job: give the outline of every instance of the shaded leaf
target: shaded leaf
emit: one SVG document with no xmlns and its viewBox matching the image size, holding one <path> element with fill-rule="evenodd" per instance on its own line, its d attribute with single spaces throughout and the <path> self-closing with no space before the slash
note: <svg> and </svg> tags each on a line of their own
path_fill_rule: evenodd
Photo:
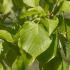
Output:
<svg viewBox="0 0 70 70">
<path fill-rule="evenodd" d="M 49 37 L 51 35 L 54 30 L 55 30 L 58 25 L 59 21 L 58 22 L 58 18 L 54 17 L 56 18 L 51 19 L 45 18 L 43 21 L 44 26 L 45 26 L 49 33 Z"/>
<path fill-rule="evenodd" d="M 22 9 L 24 4 L 23 5 L 23 0 L 12 0 L 13 4 L 14 4 L 14 8 L 18 9 Z"/>
<path fill-rule="evenodd" d="M 62 61 L 60 55 L 57 55 L 56 57 L 49 62 L 44 65 L 43 70 L 62 70 Z"/>
<path fill-rule="evenodd" d="M 3 51 L 1 52 L 0 59 L 0 63 L 7 69 L 8 68 L 9 69 L 12 65 L 16 59 L 17 57 L 18 55 L 19 57 L 20 51 L 19 53 L 19 49 L 16 45 L 12 45 L 12 44 L 7 42 L 3 42 Z"/>
<path fill-rule="evenodd" d="M 12 68 L 16 70 L 26 70 L 33 62 L 34 61 L 30 55 L 23 51 L 21 51 L 21 55 L 16 59 L 15 63 L 14 63 Z"/>
<path fill-rule="evenodd" d="M 46 63 L 47 63 L 53 59 L 54 59 L 55 55 L 56 57 L 57 49 L 57 39 L 55 34 L 51 37 L 53 37 L 52 42 L 49 48 L 44 52 L 37 57 L 38 60 L 41 67 Z"/>
<path fill-rule="evenodd" d="M 3 67 L 1 63 L 0 65 L 0 69 L 3 70 Z"/>
<path fill-rule="evenodd" d="M 2 43 L 3 43 L 1 39 L 0 42 L 0 55 L 3 50 L 3 46 Z"/>
</svg>

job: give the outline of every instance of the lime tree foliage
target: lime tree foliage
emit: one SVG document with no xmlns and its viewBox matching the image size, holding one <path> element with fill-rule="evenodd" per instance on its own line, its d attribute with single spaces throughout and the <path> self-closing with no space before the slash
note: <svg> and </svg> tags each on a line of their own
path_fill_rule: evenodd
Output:
<svg viewBox="0 0 70 70">
<path fill-rule="evenodd" d="M 0 0 L 0 70 L 27 70 L 33 63 L 36 59 L 39 63 L 39 69 L 42 70 L 70 70 L 70 1 L 68 0 Z"/>
</svg>

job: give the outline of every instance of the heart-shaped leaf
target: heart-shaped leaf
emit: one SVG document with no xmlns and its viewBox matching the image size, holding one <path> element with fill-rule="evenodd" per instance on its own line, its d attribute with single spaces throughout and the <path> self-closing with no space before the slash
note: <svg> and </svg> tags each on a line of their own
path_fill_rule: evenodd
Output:
<svg viewBox="0 0 70 70">
<path fill-rule="evenodd" d="M 19 47 L 26 51 L 28 53 L 35 58 L 39 55 L 46 50 L 47 50 L 50 45 L 51 41 L 48 35 L 48 34 L 44 28 L 41 24 L 37 24 L 33 22 L 28 21 L 28 22 L 25 23 L 22 28 L 18 34 L 20 34 L 20 36 L 18 42 Z M 38 51 L 38 52 L 37 53 L 37 51 Z"/>
</svg>

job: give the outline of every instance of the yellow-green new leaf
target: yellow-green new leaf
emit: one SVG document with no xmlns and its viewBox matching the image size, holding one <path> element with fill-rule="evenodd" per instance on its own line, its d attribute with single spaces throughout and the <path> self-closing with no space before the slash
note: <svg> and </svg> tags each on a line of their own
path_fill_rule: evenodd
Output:
<svg viewBox="0 0 70 70">
<path fill-rule="evenodd" d="M 64 1 L 60 10 L 66 13 L 70 13 L 70 1 Z"/>
<path fill-rule="evenodd" d="M 51 35 L 54 30 L 55 30 L 57 26 L 59 21 L 58 22 L 58 18 L 53 18 L 55 19 L 48 19 L 49 27 L 49 35 Z"/>
<path fill-rule="evenodd" d="M 29 21 L 25 23 L 19 33 L 20 35 L 20 37 L 18 43 L 19 47 L 26 51 L 28 53 L 34 58 L 35 58 L 39 55 L 46 50 L 47 50 L 51 43 L 51 41 L 47 33 L 47 32 L 41 24 L 37 24 L 33 22 Z"/>
<path fill-rule="evenodd" d="M 13 0 L 3 0 L 3 8 L 2 6 L 3 10 L 3 13 L 6 14 L 10 12 L 11 12 L 13 6 L 12 1 Z"/>
<path fill-rule="evenodd" d="M 44 25 L 49 33 L 49 37 L 51 35 L 58 25 L 59 22 L 57 17 L 52 18 L 54 19 L 45 18 L 41 20 L 41 23 L 44 24 Z"/>
<path fill-rule="evenodd" d="M 47 19 L 47 22 L 45 22 L 49 24 L 49 37 L 51 35 L 54 30 L 55 30 L 57 26 L 59 21 L 58 22 L 58 18 L 53 18 L 55 19 Z"/>
<path fill-rule="evenodd" d="M 35 7 L 35 6 L 39 5 L 39 0 L 23 0 L 23 2 L 27 5 L 31 7 Z"/>
<path fill-rule="evenodd" d="M 38 15 L 41 16 L 46 16 L 46 14 L 42 7 L 40 6 L 36 6 L 38 7 L 31 8 L 29 9 L 25 12 L 22 11 L 20 17 L 21 18 L 23 18 L 29 16 L 37 15 L 38 17 Z"/>
<path fill-rule="evenodd" d="M 3 50 L 3 46 L 2 43 L 3 43 L 0 39 L 0 55 Z"/>
<path fill-rule="evenodd" d="M 4 30 L 0 30 L 0 38 L 5 40 L 9 42 L 14 42 L 14 41 L 11 35 L 8 31 Z"/>
</svg>

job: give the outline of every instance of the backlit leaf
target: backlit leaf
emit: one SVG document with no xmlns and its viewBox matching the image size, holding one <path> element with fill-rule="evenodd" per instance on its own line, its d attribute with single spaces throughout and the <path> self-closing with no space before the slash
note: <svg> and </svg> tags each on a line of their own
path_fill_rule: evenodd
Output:
<svg viewBox="0 0 70 70">
<path fill-rule="evenodd" d="M 53 19 L 44 18 L 46 19 L 42 20 L 44 25 L 48 31 L 49 33 L 49 37 L 51 35 L 54 30 L 55 30 L 58 25 L 59 21 L 58 22 L 58 18 L 54 17 Z"/>
<path fill-rule="evenodd" d="M 11 35 L 8 31 L 4 30 L 0 30 L 0 38 L 5 40 L 9 42 L 14 42 L 14 41 Z"/>
<path fill-rule="evenodd" d="M 39 4 L 39 0 L 23 0 L 24 3 L 29 6 L 34 7 Z"/>
<path fill-rule="evenodd" d="M 25 23 L 19 33 L 20 35 L 18 42 L 19 47 L 26 51 L 28 53 L 35 58 L 39 55 L 46 50 L 47 50 L 50 45 L 51 41 L 48 35 L 48 34 L 42 25 L 38 24 L 37 24 L 33 22 L 28 21 L 28 22 Z M 37 53 L 37 51 L 38 51 L 38 52 Z"/>
<path fill-rule="evenodd" d="M 3 13 L 6 14 L 10 12 L 11 12 L 13 6 L 12 1 L 13 0 L 3 0 L 3 5 L 2 10 L 3 8 Z"/>
<path fill-rule="evenodd" d="M 70 13 L 70 1 L 64 1 L 62 5 L 61 10 L 62 11 L 66 13 Z"/>
</svg>

